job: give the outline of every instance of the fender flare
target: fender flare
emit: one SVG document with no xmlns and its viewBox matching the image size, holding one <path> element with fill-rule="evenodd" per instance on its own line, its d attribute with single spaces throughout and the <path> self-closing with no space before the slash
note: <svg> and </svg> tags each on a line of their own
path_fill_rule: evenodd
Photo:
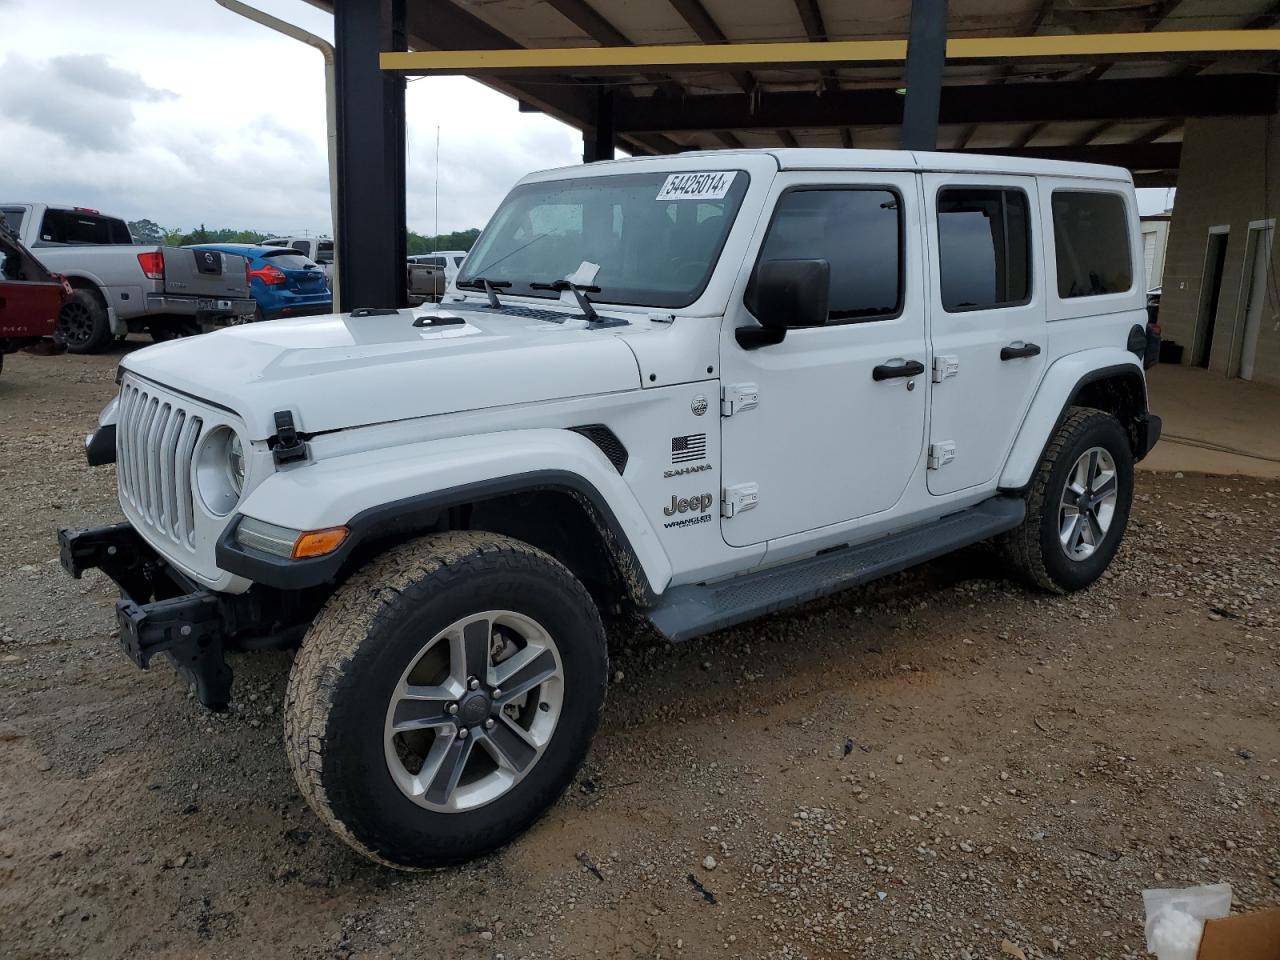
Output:
<svg viewBox="0 0 1280 960">
<path fill-rule="evenodd" d="M 999 480 L 999 489 L 1004 492 L 1021 492 L 1027 488 L 1047 446 L 1082 390 L 1091 383 L 1118 376 L 1136 378 L 1142 389 L 1144 414 L 1147 408 L 1145 376 L 1139 359 L 1121 348 L 1096 348 L 1065 356 L 1051 365 L 1046 371 L 1020 428 Z"/>
<path fill-rule="evenodd" d="M 216 543 L 217 567 L 259 583 L 283 589 L 304 589 L 334 580 L 361 544 L 429 528 L 445 509 L 517 493 L 554 490 L 571 496 L 586 509 L 634 600 L 649 603 L 671 582 L 671 563 L 628 485 L 592 441 L 568 429 L 542 428 L 430 441 L 341 456 L 278 471 L 254 489 Z M 301 560 L 288 560 L 243 547 L 235 539 L 235 531 L 244 515 L 301 531 L 345 524 L 351 531 L 333 554 Z"/>
</svg>

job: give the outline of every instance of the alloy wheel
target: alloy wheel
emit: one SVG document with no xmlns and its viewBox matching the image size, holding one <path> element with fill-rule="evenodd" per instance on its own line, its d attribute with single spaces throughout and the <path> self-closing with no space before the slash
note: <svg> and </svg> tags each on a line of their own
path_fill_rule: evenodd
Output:
<svg viewBox="0 0 1280 960">
<path fill-rule="evenodd" d="M 564 691 L 563 669 L 559 652 L 550 634 L 533 619 L 512 611 L 488 611 L 458 620 L 431 638 L 414 658 L 396 686 L 387 709 L 384 732 L 386 763 L 396 785 L 414 803 L 437 812 L 463 812 L 485 805 L 506 794 L 531 771 L 552 739 L 561 711 Z"/>
<path fill-rule="evenodd" d="M 72 300 L 63 305 L 59 314 L 57 329 L 65 343 L 79 345 L 86 343 L 92 338 L 94 326 L 93 318 L 88 307 L 78 301 Z"/>
<path fill-rule="evenodd" d="M 1118 479 L 1115 460 L 1104 447 L 1096 446 L 1088 449 L 1079 457 L 1069 472 L 1059 504 L 1059 541 L 1068 558 L 1074 561 L 1088 560 L 1103 542 L 1112 523 L 1118 496 Z"/>
</svg>

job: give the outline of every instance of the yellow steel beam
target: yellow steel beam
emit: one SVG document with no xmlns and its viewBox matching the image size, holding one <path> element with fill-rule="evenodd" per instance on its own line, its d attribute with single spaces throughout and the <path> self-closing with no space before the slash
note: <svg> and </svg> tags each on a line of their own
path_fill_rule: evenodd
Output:
<svg viewBox="0 0 1280 960">
<path fill-rule="evenodd" d="M 879 64 L 905 61 L 908 42 L 895 40 L 669 45 L 575 48 L 392 52 L 381 53 L 381 69 L 415 75 L 436 74 L 491 75 L 548 72 L 582 72 L 591 74 L 650 71 L 679 72 L 760 68 L 789 68 L 801 65 Z M 985 61 L 1108 58 L 1280 52 L 1280 29 L 1207 31 L 1165 31 L 1057 36 L 962 38 L 949 39 L 946 52 L 948 61 Z"/>
</svg>

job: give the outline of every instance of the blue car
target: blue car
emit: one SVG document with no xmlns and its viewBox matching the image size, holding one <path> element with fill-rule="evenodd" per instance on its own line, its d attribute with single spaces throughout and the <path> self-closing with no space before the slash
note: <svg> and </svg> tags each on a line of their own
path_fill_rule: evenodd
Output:
<svg viewBox="0 0 1280 960">
<path fill-rule="evenodd" d="M 192 244 L 192 249 L 217 251 L 246 257 L 251 295 L 258 305 L 250 320 L 256 321 L 332 313 L 332 294 L 322 268 L 308 257 L 291 248 L 272 247 L 243 243 Z"/>
</svg>

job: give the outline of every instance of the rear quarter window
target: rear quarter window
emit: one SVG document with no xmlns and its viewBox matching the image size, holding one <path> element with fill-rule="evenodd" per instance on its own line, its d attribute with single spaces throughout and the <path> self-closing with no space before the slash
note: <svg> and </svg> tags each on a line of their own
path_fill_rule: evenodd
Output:
<svg viewBox="0 0 1280 960">
<path fill-rule="evenodd" d="M 1133 266 L 1129 232 L 1129 220 L 1123 195 L 1108 192 L 1055 190 L 1052 195 L 1052 209 L 1058 293 L 1061 300 L 1128 292 L 1133 287 Z"/>
</svg>

